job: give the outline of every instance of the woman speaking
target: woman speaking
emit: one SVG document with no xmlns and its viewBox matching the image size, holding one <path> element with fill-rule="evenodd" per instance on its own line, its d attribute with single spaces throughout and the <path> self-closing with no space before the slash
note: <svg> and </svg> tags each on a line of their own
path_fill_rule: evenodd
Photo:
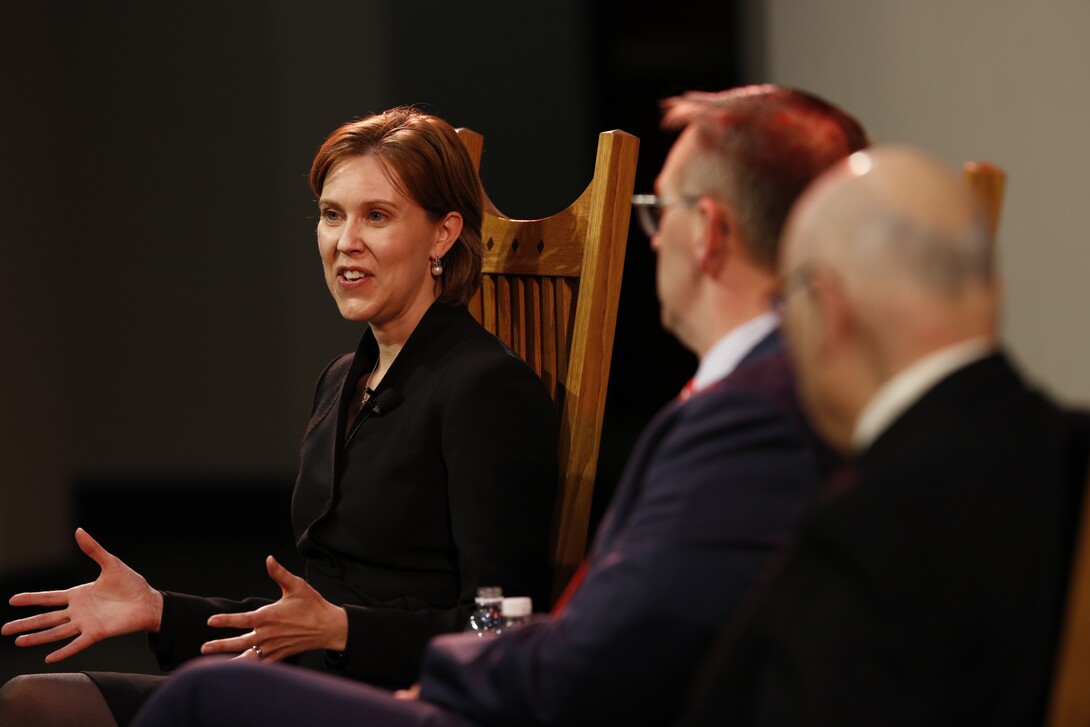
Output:
<svg viewBox="0 0 1090 727">
<path fill-rule="evenodd" d="M 55 663 L 107 637 L 145 630 L 164 670 L 202 653 L 233 653 L 273 661 L 285 660 L 393 688 L 411 683 L 428 638 L 464 627 L 477 586 L 493 585 L 546 604 L 548 583 L 547 536 L 556 482 L 556 416 L 544 384 L 519 358 L 473 320 L 465 306 L 480 284 L 482 188 L 466 149 L 449 123 L 411 108 L 399 108 L 338 127 L 318 149 L 309 179 L 318 202 L 317 240 L 326 282 L 342 316 L 365 325 L 357 351 L 335 359 L 319 377 L 292 503 L 292 526 L 305 566 L 304 578 L 291 574 L 270 557 L 265 565 L 283 593 L 279 601 L 202 598 L 155 589 L 81 530 L 75 535 L 80 548 L 102 568 L 98 580 L 65 590 L 19 594 L 10 599 L 14 606 L 44 606 L 52 610 L 5 624 L 2 631 L 24 647 L 71 639 L 46 659 Z M 20 676 L 0 689 L 0 724 L 124 725 L 162 677 L 90 672 Z"/>
</svg>

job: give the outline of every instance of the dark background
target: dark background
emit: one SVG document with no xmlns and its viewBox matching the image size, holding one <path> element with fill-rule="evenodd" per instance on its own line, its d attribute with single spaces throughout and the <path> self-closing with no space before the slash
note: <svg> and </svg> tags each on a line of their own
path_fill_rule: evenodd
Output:
<svg viewBox="0 0 1090 727">
<path fill-rule="evenodd" d="M 360 330 L 339 319 L 324 287 L 314 241 L 314 204 L 305 180 L 311 156 L 328 131 L 348 119 L 410 102 L 486 136 L 481 178 L 495 204 L 512 217 L 538 217 L 556 212 L 576 198 L 590 178 L 598 132 L 619 127 L 641 138 L 637 191 L 649 191 L 673 137 L 658 129 L 658 101 L 687 89 L 717 90 L 749 81 L 759 44 L 753 10 L 741 2 L 692 3 L 680 8 L 652 2 L 557 0 L 541 6 L 497 0 L 454 3 L 326 0 L 211 3 L 51 2 L 0 5 L 3 194 L 0 199 L 0 354 L 0 586 L 5 594 L 26 588 L 63 587 L 95 576 L 96 569 L 79 556 L 69 533 L 80 523 L 160 588 L 230 596 L 272 594 L 260 560 L 269 551 L 293 563 L 288 506 L 297 450 L 315 376 L 333 355 L 353 347 Z M 595 499 L 595 518 L 600 516 L 639 429 L 692 373 L 696 361 L 660 329 L 649 243 L 633 223 L 626 261 Z M 57 667 L 155 671 L 141 636 L 103 644 Z M 45 647 L 20 650 L 0 639 L 0 679 L 44 667 Z"/>
</svg>

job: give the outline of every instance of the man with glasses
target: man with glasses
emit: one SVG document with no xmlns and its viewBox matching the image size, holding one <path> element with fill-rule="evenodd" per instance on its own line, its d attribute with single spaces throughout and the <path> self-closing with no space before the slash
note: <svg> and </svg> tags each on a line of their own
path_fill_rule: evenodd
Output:
<svg viewBox="0 0 1090 727">
<path fill-rule="evenodd" d="M 677 713 L 692 673 L 713 636 L 737 605 L 814 492 L 824 469 L 823 454 L 797 409 L 789 370 L 776 333 L 777 249 L 781 225 L 794 199 L 817 174 L 867 143 L 860 125 L 841 111 L 808 94 L 773 86 L 753 86 L 715 94 L 690 93 L 666 102 L 665 126 L 682 130 L 656 183 L 656 196 L 638 196 L 633 202 L 658 257 L 657 286 L 664 326 L 701 359 L 693 384 L 653 420 L 637 445 L 596 537 L 580 584 L 573 584 L 553 615 L 491 639 L 462 634 L 433 639 L 425 655 L 417 698 L 400 700 L 366 686 L 278 667 L 243 663 L 198 666 L 173 678 L 148 706 L 142 724 L 384 724 L 664 724 Z"/>
</svg>

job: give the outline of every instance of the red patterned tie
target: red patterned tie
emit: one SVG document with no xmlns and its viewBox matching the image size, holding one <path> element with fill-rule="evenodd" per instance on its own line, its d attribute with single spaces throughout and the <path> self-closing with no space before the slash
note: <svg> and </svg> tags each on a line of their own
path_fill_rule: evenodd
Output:
<svg viewBox="0 0 1090 727">
<path fill-rule="evenodd" d="M 551 616 L 555 618 L 561 614 L 581 584 L 589 567 L 589 559 L 584 559 L 567 584 L 551 610 Z M 677 395 L 678 401 L 683 402 L 690 398 L 695 391 L 695 377 L 688 380 Z"/>
<path fill-rule="evenodd" d="M 584 579 L 589 566 L 589 558 L 585 558 L 571 578 L 551 610 L 551 616 L 554 618 L 559 616 L 578 589 Z"/>
</svg>

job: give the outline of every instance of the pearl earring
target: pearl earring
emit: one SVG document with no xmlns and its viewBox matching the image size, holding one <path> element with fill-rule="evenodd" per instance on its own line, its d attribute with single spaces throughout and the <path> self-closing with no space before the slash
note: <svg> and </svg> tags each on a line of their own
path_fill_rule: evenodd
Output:
<svg viewBox="0 0 1090 727">
<path fill-rule="evenodd" d="M 431 275 L 435 277 L 440 277 L 443 273 L 443 262 L 441 258 L 437 257 L 432 259 L 431 270 Z"/>
</svg>

